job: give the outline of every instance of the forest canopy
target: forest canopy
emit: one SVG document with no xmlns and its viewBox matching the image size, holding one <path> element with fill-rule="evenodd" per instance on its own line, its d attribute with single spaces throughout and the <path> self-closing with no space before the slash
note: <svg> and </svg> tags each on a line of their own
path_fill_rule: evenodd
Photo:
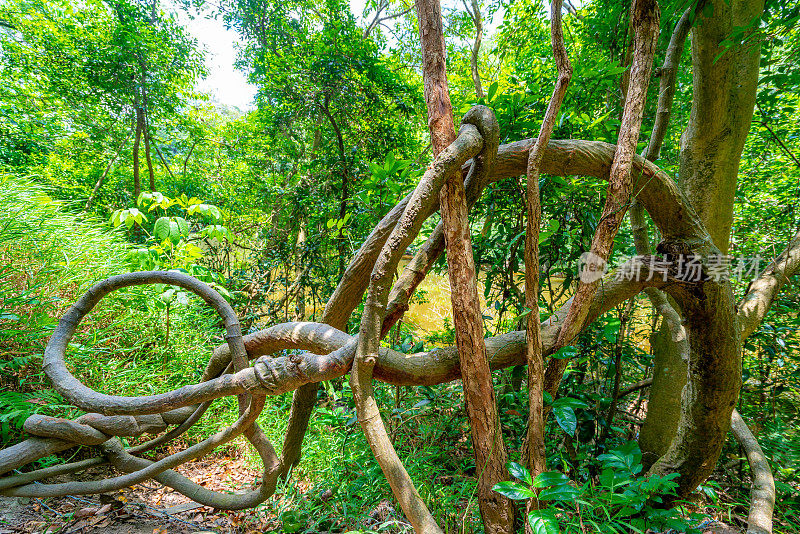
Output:
<svg viewBox="0 0 800 534">
<path fill-rule="evenodd" d="M 36 520 L 0 515 L 11 528 L 53 532 L 135 521 L 133 500 L 156 507 L 166 492 L 205 508 L 185 518 L 197 528 L 228 531 L 341 532 L 797 532 L 800 528 L 799 346 L 800 192 L 800 6 L 784 0 L 605 1 L 369 0 L 360 6 L 340 0 L 185 0 L 0 0 L 0 490 L 0 502 L 16 503 Z M 212 21 L 236 41 L 236 66 L 256 93 L 245 109 L 201 88 L 215 56 L 192 32 L 198 21 Z M 98 499 L 91 512 L 70 508 L 71 498 Z"/>
</svg>

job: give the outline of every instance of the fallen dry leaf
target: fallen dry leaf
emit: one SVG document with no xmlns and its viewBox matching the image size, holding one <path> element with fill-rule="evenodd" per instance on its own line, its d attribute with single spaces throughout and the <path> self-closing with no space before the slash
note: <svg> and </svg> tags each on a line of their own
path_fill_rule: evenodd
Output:
<svg viewBox="0 0 800 534">
<path fill-rule="evenodd" d="M 77 519 L 93 516 L 98 512 L 99 508 L 97 507 L 88 507 L 77 510 L 72 518 Z"/>
</svg>

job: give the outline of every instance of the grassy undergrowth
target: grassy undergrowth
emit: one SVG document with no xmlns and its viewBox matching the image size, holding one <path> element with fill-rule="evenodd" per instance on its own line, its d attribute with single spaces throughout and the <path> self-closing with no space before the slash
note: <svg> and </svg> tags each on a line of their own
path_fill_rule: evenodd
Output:
<svg viewBox="0 0 800 534">
<path fill-rule="evenodd" d="M 43 188 L 28 179 L 6 175 L 0 178 L 0 411 L 3 445 L 19 440 L 21 423 L 32 413 L 72 416 L 76 415 L 52 389 L 41 371 L 41 357 L 47 340 L 62 313 L 92 284 L 104 278 L 129 271 L 131 246 L 120 232 L 90 216 L 72 213 L 63 203 L 52 199 Z M 155 289 L 147 286 L 127 289 L 108 295 L 81 324 L 68 349 L 68 361 L 72 372 L 89 386 L 103 391 L 126 395 L 154 393 L 198 380 L 211 349 L 223 339 L 215 314 L 200 302 L 191 301 L 185 306 L 175 307 L 171 315 L 171 338 L 166 342 L 166 312 L 158 303 Z"/>
</svg>

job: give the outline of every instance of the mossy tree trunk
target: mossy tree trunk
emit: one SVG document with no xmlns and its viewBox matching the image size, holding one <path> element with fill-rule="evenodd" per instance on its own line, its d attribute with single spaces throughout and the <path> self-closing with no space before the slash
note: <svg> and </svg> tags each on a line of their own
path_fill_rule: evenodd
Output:
<svg viewBox="0 0 800 534">
<path fill-rule="evenodd" d="M 749 131 L 755 102 L 759 67 L 760 43 L 758 39 L 725 49 L 719 45 L 731 34 L 734 26 L 744 26 L 761 15 L 764 5 L 762 0 L 714 0 L 709 3 L 692 30 L 693 102 L 689 122 L 682 136 L 679 184 L 708 230 L 714 243 L 722 254 L 728 254 L 733 215 L 733 204 L 739 164 L 746 137 Z M 650 462 L 666 453 L 677 431 L 682 396 L 687 376 L 687 363 L 679 342 L 669 335 L 669 329 L 666 325 L 654 337 L 653 351 L 655 360 L 654 377 L 646 421 L 639 436 L 645 462 Z"/>
</svg>

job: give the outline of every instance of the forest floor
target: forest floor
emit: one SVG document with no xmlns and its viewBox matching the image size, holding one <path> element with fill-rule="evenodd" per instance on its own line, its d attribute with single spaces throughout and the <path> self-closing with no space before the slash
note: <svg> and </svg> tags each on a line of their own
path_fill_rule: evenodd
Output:
<svg viewBox="0 0 800 534">
<path fill-rule="evenodd" d="M 112 493 L 86 497 L 80 496 L 40 499 L 0 497 L 0 534 L 82 534 L 86 533 L 99 534 L 252 534 L 266 532 L 313 532 L 298 525 L 289 529 L 277 512 L 275 506 L 237 512 L 220 511 L 199 504 L 163 485 L 151 481 Z M 230 450 L 179 466 L 178 471 L 207 489 L 224 492 L 243 492 L 254 488 L 262 473 L 249 465 L 246 458 Z M 394 528 L 386 528 L 391 519 L 399 516 L 389 500 L 383 500 L 376 508 L 365 515 L 372 524 L 360 524 L 357 531 L 340 524 L 333 532 L 372 532 L 371 528 L 381 523 L 380 532 L 411 532 L 410 525 L 398 519 Z M 702 523 L 701 530 L 702 534 L 741 534 L 744 530 L 710 518 Z M 113 470 L 107 466 L 94 469 L 86 474 L 86 479 L 113 476 Z M 297 486 L 303 492 L 304 481 L 296 481 Z M 735 517 L 737 523 L 744 524 L 744 518 Z M 277 495 L 271 499 L 281 501 L 281 496 Z M 279 501 L 277 509 L 283 509 Z M 678 534 L 675 530 L 668 534 Z"/>
<path fill-rule="evenodd" d="M 302 528 L 288 528 L 275 511 L 275 507 L 235 512 L 216 510 L 195 502 L 175 491 L 154 481 L 115 492 L 96 496 L 68 496 L 57 498 L 37 499 L 0 496 L 0 534 L 28 533 L 33 534 L 187 534 L 252 534 L 266 532 L 308 532 Z M 222 453 L 182 465 L 176 470 L 207 489 L 223 492 L 243 492 L 254 488 L 263 473 L 249 466 L 245 457 L 233 457 Z M 369 522 L 385 522 L 397 513 L 387 499 L 367 515 Z M 106 467 L 93 469 L 86 478 L 109 477 L 116 473 L 111 469 Z M 410 532 L 410 528 L 388 529 L 384 532 Z M 368 533 L 371 525 L 364 524 L 361 528 Z M 302 490 L 305 485 L 301 480 L 295 484 Z M 70 479 L 66 478 L 53 480 L 60 483 Z M 335 532 L 352 531 L 341 527 Z M 397 521 L 399 526 L 408 526 L 403 522 Z M 281 501 L 280 495 L 271 499 Z"/>
<path fill-rule="evenodd" d="M 0 534 L 34 533 L 39 534 L 188 534 L 236 533 L 251 534 L 266 532 L 297 532 L 293 529 L 287 529 L 275 515 L 260 511 L 224 512 L 200 505 L 167 487 L 153 483 L 139 485 L 111 494 L 106 494 L 89 498 L 72 496 L 46 499 L 31 499 L 0 496 Z M 260 473 L 247 465 L 245 460 L 221 457 L 185 464 L 180 471 L 208 489 L 223 491 L 249 486 L 260 477 Z M 718 521 L 704 521 L 703 534 L 741 534 L 743 530 Z M 387 500 L 381 506 L 390 507 Z"/>
<path fill-rule="evenodd" d="M 60 498 L 36 499 L 0 497 L 0 534 L 33 533 L 156 534 L 212 532 L 220 533 L 237 532 L 243 533 L 281 531 L 280 522 L 261 513 L 250 510 L 239 512 L 224 512 L 200 505 L 167 487 L 151 481 L 111 494 L 87 497 L 68 496 Z M 260 478 L 261 473 L 246 464 L 247 460 L 219 457 L 186 464 L 178 470 L 207 489 L 221 491 L 241 491 Z"/>
</svg>

